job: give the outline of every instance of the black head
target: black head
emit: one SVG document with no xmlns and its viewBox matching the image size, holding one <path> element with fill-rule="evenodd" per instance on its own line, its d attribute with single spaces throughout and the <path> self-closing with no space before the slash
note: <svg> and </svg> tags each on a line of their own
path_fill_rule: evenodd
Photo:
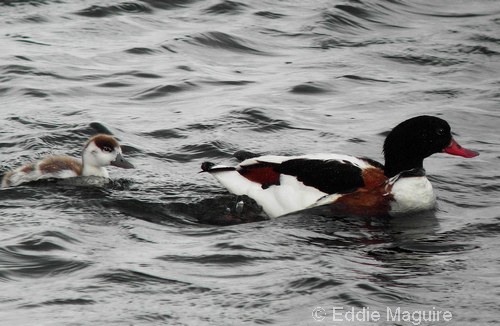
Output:
<svg viewBox="0 0 500 326">
<path fill-rule="evenodd" d="M 445 120 L 435 117 L 423 115 L 415 117 L 402 122 L 393 129 L 387 137 L 384 144 L 385 168 L 385 172 L 386 176 L 391 177 L 402 171 L 418 168 L 423 168 L 423 160 L 433 154 L 445 151 L 450 154 L 466 157 L 475 157 L 477 153 L 460 147 L 453 139 L 450 126 Z M 450 146 L 455 146 L 452 151 Z"/>
</svg>

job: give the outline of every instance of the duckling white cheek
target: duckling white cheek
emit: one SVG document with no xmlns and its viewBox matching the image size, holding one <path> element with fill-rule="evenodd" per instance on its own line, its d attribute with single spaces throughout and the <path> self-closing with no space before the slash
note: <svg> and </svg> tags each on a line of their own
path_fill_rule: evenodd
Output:
<svg viewBox="0 0 500 326">
<path fill-rule="evenodd" d="M 117 153 L 115 152 L 99 152 L 95 154 L 95 158 L 96 166 L 104 167 L 109 166 L 112 161 L 116 158 Z"/>
</svg>

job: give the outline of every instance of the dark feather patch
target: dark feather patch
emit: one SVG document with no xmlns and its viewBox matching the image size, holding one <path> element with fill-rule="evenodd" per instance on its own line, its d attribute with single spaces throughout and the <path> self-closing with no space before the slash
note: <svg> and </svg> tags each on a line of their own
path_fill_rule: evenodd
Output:
<svg viewBox="0 0 500 326">
<path fill-rule="evenodd" d="M 303 182 L 306 186 L 310 186 L 328 194 L 341 193 L 348 193 L 364 186 L 364 182 L 361 169 L 347 162 L 342 162 L 334 160 L 297 159 L 296 159 L 292 159 L 284 162 L 274 168 L 280 173 L 297 177 L 299 181 Z"/>
<path fill-rule="evenodd" d="M 88 143 L 89 143 L 93 141 L 96 145 L 96 146 L 102 150 L 110 152 L 112 151 L 119 146 L 118 142 L 112 137 L 107 135 L 101 134 L 91 138 Z"/>
<path fill-rule="evenodd" d="M 260 162 L 256 164 L 241 167 L 238 172 L 247 179 L 261 184 L 263 189 L 280 184 L 280 175 L 283 174 L 293 176 L 306 185 L 313 187 L 327 194 L 342 193 L 349 193 L 365 185 L 361 169 L 347 162 L 343 162 L 332 160 L 298 159 L 293 159 L 280 163 Z"/>
<path fill-rule="evenodd" d="M 247 166 L 243 166 L 238 172 L 247 179 L 254 182 L 261 184 L 263 189 L 265 189 L 272 185 L 279 185 L 279 180 L 280 174 L 277 170 L 280 164 L 272 163 L 266 163 L 262 162 L 262 163 L 255 164 Z"/>
</svg>

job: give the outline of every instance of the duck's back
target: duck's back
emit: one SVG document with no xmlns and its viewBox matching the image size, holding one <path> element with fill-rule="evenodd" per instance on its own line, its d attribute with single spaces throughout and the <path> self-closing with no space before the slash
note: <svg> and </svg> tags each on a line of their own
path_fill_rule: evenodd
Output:
<svg viewBox="0 0 500 326">
<path fill-rule="evenodd" d="M 7 173 L 2 180 L 2 187 L 7 187 L 16 186 L 25 183 L 43 179 L 58 178 L 66 178 L 75 177 L 81 175 L 82 169 L 82 165 L 80 161 L 74 158 L 66 156 L 50 156 L 39 161 L 27 164 Z"/>
<path fill-rule="evenodd" d="M 346 155 L 334 154 L 314 154 L 309 155 L 289 157 L 281 156 L 265 156 L 255 157 L 245 160 L 235 167 L 217 166 L 207 162 L 201 167 L 205 172 L 209 172 L 231 192 L 237 195 L 246 195 L 252 198 L 263 207 L 264 211 L 272 218 L 315 205 L 319 199 L 328 196 L 330 201 L 334 201 L 343 195 L 366 187 L 371 188 L 382 184 L 386 179 L 381 169 L 381 165 L 371 160 Z"/>
</svg>

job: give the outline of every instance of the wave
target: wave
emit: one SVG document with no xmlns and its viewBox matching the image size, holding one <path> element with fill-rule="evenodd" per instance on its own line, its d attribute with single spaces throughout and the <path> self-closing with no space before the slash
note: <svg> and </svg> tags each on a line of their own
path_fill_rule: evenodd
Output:
<svg viewBox="0 0 500 326">
<path fill-rule="evenodd" d="M 136 100 L 146 100 L 153 99 L 166 96 L 177 93 L 189 90 L 197 86 L 193 83 L 189 82 L 185 82 L 185 83 L 177 85 L 162 85 L 153 87 L 140 92 L 130 98 Z"/>
<path fill-rule="evenodd" d="M 50 275 L 69 274 L 83 269 L 88 267 L 93 264 L 87 261 L 59 257 L 57 253 L 66 251 L 65 246 L 79 241 L 58 231 L 46 231 L 41 233 L 24 236 L 19 236 L 13 239 L 8 239 L 10 244 L 0 247 L 0 278 L 6 281 L 21 278 L 37 278 Z"/>
<path fill-rule="evenodd" d="M 226 33 L 214 31 L 212 32 L 208 32 L 186 37 L 184 41 L 190 44 L 207 47 L 221 49 L 238 52 L 246 52 L 244 53 L 263 55 L 267 53 L 257 49 L 249 45 L 250 41 Z"/>
<path fill-rule="evenodd" d="M 100 18 L 123 14 L 127 14 L 134 13 L 132 14 L 141 13 L 152 13 L 152 9 L 147 6 L 140 4 L 132 2 L 124 2 L 117 5 L 106 6 L 94 5 L 76 12 L 75 14 L 82 16 L 94 18 Z"/>
<path fill-rule="evenodd" d="M 239 2 L 231 1 L 226 0 L 219 3 L 211 6 L 203 11 L 210 14 L 235 14 L 239 13 L 249 7 L 247 5 Z"/>
</svg>

